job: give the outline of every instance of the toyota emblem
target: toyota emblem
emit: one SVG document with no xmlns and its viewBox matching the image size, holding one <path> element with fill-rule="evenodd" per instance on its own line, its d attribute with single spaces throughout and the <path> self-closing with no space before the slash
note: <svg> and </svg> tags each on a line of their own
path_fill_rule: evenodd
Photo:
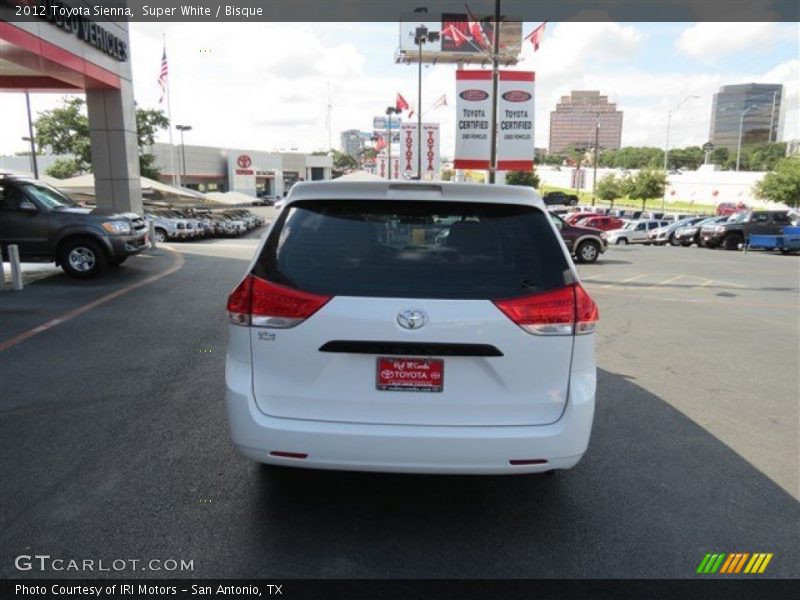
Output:
<svg viewBox="0 0 800 600">
<path fill-rule="evenodd" d="M 250 156 L 244 154 L 237 157 L 237 163 L 240 168 L 245 169 L 250 167 L 252 163 Z"/>
<path fill-rule="evenodd" d="M 398 314 L 397 321 L 400 326 L 406 329 L 412 330 L 419 329 L 427 323 L 427 315 L 420 310 L 408 309 L 409 310 L 404 310 Z"/>
</svg>

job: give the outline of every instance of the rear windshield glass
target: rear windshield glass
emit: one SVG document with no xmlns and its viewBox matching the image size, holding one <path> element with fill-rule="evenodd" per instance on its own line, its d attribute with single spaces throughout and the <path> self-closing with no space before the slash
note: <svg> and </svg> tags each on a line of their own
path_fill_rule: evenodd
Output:
<svg viewBox="0 0 800 600">
<path fill-rule="evenodd" d="M 259 277 L 308 292 L 330 295 L 417 298 L 484 299 L 516 297 L 563 286 L 567 261 L 545 214 L 533 207 L 483 203 L 327 200 L 298 202 L 282 213 L 265 246 L 253 271 Z"/>
</svg>

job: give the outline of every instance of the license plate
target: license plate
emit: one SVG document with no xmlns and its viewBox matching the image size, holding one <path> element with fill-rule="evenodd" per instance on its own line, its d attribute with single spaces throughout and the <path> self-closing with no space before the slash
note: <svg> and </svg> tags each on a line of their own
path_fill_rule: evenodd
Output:
<svg viewBox="0 0 800 600">
<path fill-rule="evenodd" d="M 434 359 L 403 357 L 378 357 L 377 362 L 376 384 L 379 391 L 443 392 L 444 379 L 444 361 L 440 359 Z"/>
</svg>

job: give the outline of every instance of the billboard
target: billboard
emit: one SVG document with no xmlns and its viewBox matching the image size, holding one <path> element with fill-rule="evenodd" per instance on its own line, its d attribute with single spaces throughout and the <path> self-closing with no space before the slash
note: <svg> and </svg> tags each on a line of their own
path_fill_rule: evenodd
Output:
<svg viewBox="0 0 800 600">
<path fill-rule="evenodd" d="M 497 170 L 532 170 L 534 153 L 534 72 L 500 71 L 498 85 L 497 152 Z M 456 74 L 456 137 L 454 167 L 458 169 L 490 169 L 491 148 L 492 72 L 487 70 L 458 70 Z"/>
<path fill-rule="evenodd" d="M 500 71 L 498 85 L 497 170 L 503 171 L 516 170 L 524 170 L 529 171 L 533 169 L 534 147 L 534 95 L 535 73 L 527 71 Z"/>
<path fill-rule="evenodd" d="M 438 16 L 425 14 L 425 18 L 437 20 L 419 21 L 420 13 L 410 13 L 400 17 L 400 44 L 395 56 L 395 63 L 415 63 L 419 61 L 419 47 L 415 42 L 415 34 L 417 26 L 424 25 L 429 31 L 440 32 L 439 41 L 425 43 L 422 47 L 422 62 L 427 63 L 445 62 L 450 63 L 490 63 L 493 46 L 494 25 L 492 16 L 476 16 L 465 13 L 443 13 Z M 521 50 L 522 38 L 522 19 L 503 16 L 500 25 L 499 52 L 501 65 L 516 65 Z"/>
<path fill-rule="evenodd" d="M 440 127 L 438 123 L 422 123 L 422 159 L 421 163 L 422 171 L 422 179 L 439 179 L 441 162 L 440 151 Z M 399 159 L 400 157 L 400 175 L 405 178 L 412 178 L 417 176 L 417 151 L 418 147 L 417 134 L 417 123 L 405 123 L 401 132 Z"/>
<path fill-rule="evenodd" d="M 389 124 L 389 119 L 385 116 L 377 116 L 373 118 L 373 129 L 377 130 L 379 129 L 383 130 L 387 129 L 387 124 Z M 398 117 L 393 116 L 391 120 L 391 129 L 393 130 L 400 129 L 402 124 L 402 120 Z"/>
<path fill-rule="evenodd" d="M 490 169 L 490 148 L 491 138 L 490 133 L 492 101 L 492 71 L 474 70 L 457 70 L 456 75 L 456 137 L 454 167 L 458 169 Z"/>
</svg>

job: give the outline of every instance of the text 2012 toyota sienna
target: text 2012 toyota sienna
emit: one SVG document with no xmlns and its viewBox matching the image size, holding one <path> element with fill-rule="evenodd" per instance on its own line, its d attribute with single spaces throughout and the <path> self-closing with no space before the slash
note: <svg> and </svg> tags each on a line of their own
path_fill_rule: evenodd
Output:
<svg viewBox="0 0 800 600">
<path fill-rule="evenodd" d="M 582 287 L 568 253 L 539 196 L 531 188 L 447 183 L 397 182 L 324 182 L 295 184 L 279 216 L 265 236 L 246 275 L 228 299 L 229 339 L 226 363 L 227 405 L 233 442 L 241 454 L 258 462 L 300 467 L 396 472 L 459 473 L 532 473 L 573 467 L 586 451 L 593 421 L 596 381 L 594 333 L 598 318 L 597 306 Z"/>
</svg>

